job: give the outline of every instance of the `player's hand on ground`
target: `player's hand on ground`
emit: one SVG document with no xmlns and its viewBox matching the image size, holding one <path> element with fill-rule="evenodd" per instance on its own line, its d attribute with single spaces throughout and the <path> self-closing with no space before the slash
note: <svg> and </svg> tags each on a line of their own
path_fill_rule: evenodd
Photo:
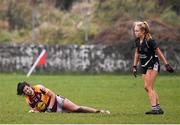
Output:
<svg viewBox="0 0 180 125">
<path fill-rule="evenodd" d="M 36 113 L 40 112 L 32 109 L 27 112 L 31 113 Z"/>
<path fill-rule="evenodd" d="M 168 64 L 165 65 L 166 71 L 167 71 L 171 73 L 175 72 L 174 71 L 174 69 Z"/>
<path fill-rule="evenodd" d="M 132 72 L 133 72 L 134 77 L 137 77 L 137 66 L 133 66 Z"/>
</svg>

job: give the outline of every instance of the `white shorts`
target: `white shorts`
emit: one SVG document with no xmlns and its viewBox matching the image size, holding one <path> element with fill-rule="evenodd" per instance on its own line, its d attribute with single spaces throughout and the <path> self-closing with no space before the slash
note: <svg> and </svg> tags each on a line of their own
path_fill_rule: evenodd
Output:
<svg viewBox="0 0 180 125">
<path fill-rule="evenodd" d="M 65 112 L 65 110 L 63 108 L 65 98 L 61 96 L 56 96 L 57 102 L 57 108 L 56 112 Z"/>
</svg>

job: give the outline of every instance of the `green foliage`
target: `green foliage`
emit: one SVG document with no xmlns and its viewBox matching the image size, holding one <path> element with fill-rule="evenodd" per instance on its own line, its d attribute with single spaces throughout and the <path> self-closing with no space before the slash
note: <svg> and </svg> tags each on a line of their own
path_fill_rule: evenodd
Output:
<svg viewBox="0 0 180 125">
<path fill-rule="evenodd" d="M 13 42 L 31 41 L 32 35 L 32 9 L 36 10 L 35 28 L 35 32 L 37 37 L 36 41 L 49 44 L 80 44 L 84 42 L 85 29 L 87 26 L 87 30 L 89 37 L 89 41 L 93 40 L 94 36 L 108 28 L 112 27 L 119 21 L 125 22 L 131 20 L 150 20 L 154 19 L 159 20 L 166 23 L 175 26 L 173 27 L 179 26 L 180 18 L 172 9 L 172 5 L 176 5 L 176 0 L 169 1 L 160 5 L 158 5 L 156 0 L 106 0 L 102 0 L 100 7 L 99 1 L 95 1 L 81 5 L 81 3 L 77 4 L 71 4 L 78 0 L 72 0 L 70 1 L 64 0 L 60 2 L 56 0 L 52 3 L 49 5 L 44 4 L 41 0 L 38 1 L 34 8 L 26 1 L 22 1 L 18 2 L 15 0 L 0 0 L 0 30 L 5 30 L 9 33 L 4 33 L 4 31 L 1 31 L 1 36 L 0 41 L 4 41 L 13 40 Z M 91 14 L 87 16 L 82 6 L 90 6 Z M 61 11 L 62 3 L 64 7 L 67 3 L 67 8 L 63 8 L 68 11 Z M 85 16 L 88 20 L 88 26 L 85 22 Z M 4 26 L 6 22 L 7 26 Z"/>
<path fill-rule="evenodd" d="M 120 19 L 120 20 L 124 20 L 122 19 L 127 17 L 127 16 L 134 20 L 140 19 L 144 19 L 146 20 L 154 18 L 162 17 L 161 19 L 166 22 L 166 18 L 172 17 L 174 19 L 167 21 L 167 22 L 171 24 L 174 24 L 175 20 L 178 20 L 179 18 L 179 17 L 175 12 L 168 8 L 164 8 L 160 6 L 158 6 L 156 1 L 135 0 L 124 0 L 120 1 L 116 0 L 111 0 L 102 4 L 98 11 L 98 17 L 103 21 L 107 22 L 111 24 L 114 22 L 115 22 Z M 123 14 L 126 13 L 128 14 Z M 177 24 L 176 22 L 175 24 Z"/>
<path fill-rule="evenodd" d="M 5 31 L 0 31 L 0 40 L 1 44 L 3 41 L 3 43 L 8 42 L 12 40 L 11 38 L 11 34 L 9 32 Z"/>
<path fill-rule="evenodd" d="M 21 3 L 17 3 L 16 1 L 9 1 L 8 5 L 6 5 L 7 7 L 6 14 L 6 18 L 8 18 L 8 22 L 10 26 L 10 29 L 14 30 L 15 29 L 27 28 L 31 26 L 28 24 L 31 24 L 31 8 L 24 3 L 25 4 Z"/>
<path fill-rule="evenodd" d="M 156 90 L 159 95 L 162 108 L 165 110 L 165 114 L 161 116 L 148 116 L 144 115 L 144 112 L 151 109 L 150 108 L 149 100 L 143 87 L 143 82 L 141 77 L 134 78 L 130 75 L 52 75 L 34 75 L 27 79 L 25 75 L 11 74 L 0 74 L 0 95 L 1 99 L 0 104 L 1 109 L 0 118 L 0 124 L 8 124 L 31 124 L 35 123 L 42 124 L 104 124 L 127 124 L 125 123 L 134 124 L 180 124 L 180 119 L 176 118 L 180 113 L 179 105 L 180 103 L 180 93 L 179 89 L 180 87 L 179 80 L 180 82 L 180 77 L 175 75 L 167 76 L 159 76 L 155 84 Z M 16 95 L 16 87 L 18 82 L 23 80 L 30 82 L 34 85 L 40 83 L 52 90 L 57 94 L 61 95 L 69 99 L 75 103 L 79 105 L 83 105 L 97 108 L 102 109 L 107 109 L 111 111 L 111 115 L 99 114 L 92 114 L 84 113 L 86 114 L 76 113 L 28 113 L 29 108 L 25 101 L 24 97 L 20 97 Z"/>
<path fill-rule="evenodd" d="M 176 13 L 168 8 L 164 10 L 161 16 L 160 16 L 163 21 L 171 24 L 175 26 L 179 25 L 180 23 L 180 17 L 176 15 Z"/>
</svg>

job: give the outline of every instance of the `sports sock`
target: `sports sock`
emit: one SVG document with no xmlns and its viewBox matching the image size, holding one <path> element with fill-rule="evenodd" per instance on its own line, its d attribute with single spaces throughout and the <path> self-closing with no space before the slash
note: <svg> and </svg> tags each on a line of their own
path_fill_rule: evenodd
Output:
<svg viewBox="0 0 180 125">
<path fill-rule="evenodd" d="M 156 104 L 156 106 L 152 106 L 152 110 L 159 110 L 157 106 Z"/>
<path fill-rule="evenodd" d="M 160 104 L 157 104 L 156 106 L 158 110 L 161 109 Z"/>
</svg>

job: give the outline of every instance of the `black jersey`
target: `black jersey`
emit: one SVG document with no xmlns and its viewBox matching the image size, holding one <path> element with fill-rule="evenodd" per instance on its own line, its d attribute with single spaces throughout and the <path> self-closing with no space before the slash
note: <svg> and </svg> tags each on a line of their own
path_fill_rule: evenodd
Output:
<svg viewBox="0 0 180 125">
<path fill-rule="evenodd" d="M 141 44 L 139 39 L 138 38 L 135 42 L 136 46 L 136 47 L 138 50 L 139 60 L 140 58 L 141 67 L 144 67 L 149 66 L 147 65 L 153 61 L 158 61 L 158 57 L 155 53 L 155 50 L 158 46 L 156 41 L 151 39 L 152 40 L 146 41 L 148 40 L 144 40 Z"/>
</svg>

